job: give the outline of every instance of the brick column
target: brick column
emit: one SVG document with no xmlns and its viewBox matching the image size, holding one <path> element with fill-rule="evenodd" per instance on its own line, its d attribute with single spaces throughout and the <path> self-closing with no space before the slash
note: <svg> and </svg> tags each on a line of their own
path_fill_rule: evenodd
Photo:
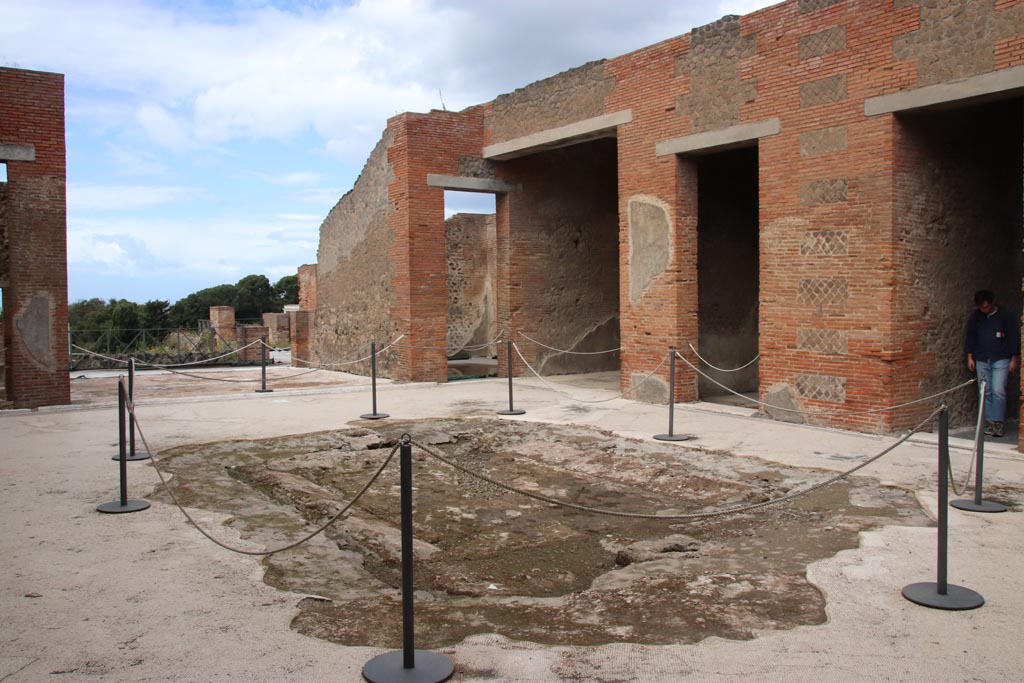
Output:
<svg viewBox="0 0 1024 683">
<path fill-rule="evenodd" d="M 67 307 L 66 178 L 63 75 L 4 68 L 0 68 L 0 149 L 15 147 L 32 150 L 31 155 L 8 155 L 8 181 L 3 213 L 8 250 L 7 277 L 3 287 L 7 393 L 15 408 L 32 408 L 46 405 L 70 403 Z"/>
</svg>

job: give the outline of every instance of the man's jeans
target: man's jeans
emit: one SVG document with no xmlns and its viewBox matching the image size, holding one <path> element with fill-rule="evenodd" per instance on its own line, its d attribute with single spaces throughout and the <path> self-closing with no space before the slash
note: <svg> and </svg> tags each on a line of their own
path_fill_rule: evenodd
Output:
<svg viewBox="0 0 1024 683">
<path fill-rule="evenodd" d="M 1001 422 L 1005 420 L 1006 400 L 1006 386 L 1010 363 L 1010 359 L 1002 359 L 988 362 L 976 361 L 976 371 L 979 382 L 983 380 L 986 382 L 985 403 L 985 419 L 989 422 Z"/>
</svg>

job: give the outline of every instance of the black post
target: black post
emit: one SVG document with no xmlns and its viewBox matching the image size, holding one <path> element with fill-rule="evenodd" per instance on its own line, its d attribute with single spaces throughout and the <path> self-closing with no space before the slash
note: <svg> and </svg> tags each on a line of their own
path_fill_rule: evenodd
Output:
<svg viewBox="0 0 1024 683">
<path fill-rule="evenodd" d="M 363 667 L 363 676 L 372 683 L 439 683 L 451 677 L 454 672 L 454 665 L 447 656 L 425 650 L 414 650 L 413 516 L 412 479 L 412 445 L 410 436 L 404 433 L 400 447 L 400 479 L 402 575 L 403 648 L 401 653 L 395 651 L 376 656 Z"/>
<path fill-rule="evenodd" d="M 130 462 L 150 459 L 148 452 L 140 454 L 136 453 L 135 430 L 134 403 L 134 388 L 135 358 L 129 358 L 128 365 L 128 382 L 127 397 L 128 401 L 131 405 L 131 411 L 125 406 L 124 411 L 127 415 L 129 436 L 129 447 L 126 460 Z M 111 458 L 118 461 L 121 457 L 120 453 Z"/>
<path fill-rule="evenodd" d="M 948 584 L 947 577 L 948 555 L 948 484 L 949 471 L 948 430 L 948 407 L 943 406 L 939 416 L 938 473 L 938 529 L 937 552 L 937 581 L 911 584 L 904 587 L 902 594 L 907 600 L 924 606 L 947 610 L 966 610 L 978 608 L 984 604 L 984 598 L 975 591 L 961 586 Z"/>
<path fill-rule="evenodd" d="M 377 391 L 376 387 L 377 373 L 377 366 L 376 359 L 377 355 L 375 342 L 371 342 L 371 385 L 372 407 L 372 412 L 359 416 L 363 419 L 367 419 L 371 420 L 387 418 L 390 415 L 386 413 L 379 413 L 377 409 Z"/>
<path fill-rule="evenodd" d="M 984 433 L 977 433 L 976 438 L 976 460 L 975 491 L 973 500 L 961 499 L 955 500 L 950 504 L 956 508 L 967 511 L 990 513 L 1006 512 L 1007 507 L 999 503 L 983 500 L 984 437 Z M 985 384 L 983 379 L 980 385 L 979 425 L 984 423 L 984 406 Z"/>
<path fill-rule="evenodd" d="M 119 464 L 120 486 L 120 496 L 118 500 L 102 504 L 97 507 L 97 511 L 104 513 L 126 513 L 144 510 L 150 507 L 150 503 L 145 500 L 129 500 L 127 490 L 127 469 L 126 420 L 127 406 L 125 385 L 122 377 L 118 383 Z"/>
<path fill-rule="evenodd" d="M 513 343 L 510 337 L 506 342 L 507 346 L 507 363 L 508 385 L 508 394 L 509 406 L 507 410 L 499 410 L 496 414 L 503 415 L 520 415 L 525 414 L 526 410 L 516 409 L 515 410 L 513 400 Z"/>
<path fill-rule="evenodd" d="M 670 370 L 669 393 L 669 426 L 668 433 L 656 435 L 653 438 L 657 440 L 666 441 L 682 441 L 691 439 L 693 435 L 677 434 L 674 433 L 674 417 L 675 393 L 676 361 L 676 352 L 675 348 L 670 347 L 669 352 Z"/>
<path fill-rule="evenodd" d="M 274 390 L 266 388 L 267 346 L 265 336 L 261 336 L 260 340 L 261 342 L 261 388 L 256 390 L 255 393 L 270 393 Z"/>
</svg>

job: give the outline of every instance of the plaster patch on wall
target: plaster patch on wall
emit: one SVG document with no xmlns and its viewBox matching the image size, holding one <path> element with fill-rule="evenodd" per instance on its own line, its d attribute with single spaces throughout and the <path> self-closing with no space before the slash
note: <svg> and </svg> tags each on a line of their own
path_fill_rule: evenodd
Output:
<svg viewBox="0 0 1024 683">
<path fill-rule="evenodd" d="M 52 328 L 56 307 L 51 294 L 44 292 L 38 292 L 30 297 L 15 316 L 14 322 L 22 343 L 33 360 L 50 371 L 55 371 L 56 367 L 53 346 Z"/>
<path fill-rule="evenodd" d="M 797 402 L 794 388 L 791 384 L 780 383 L 769 388 L 764 397 L 765 411 L 771 418 L 780 421 L 801 424 L 805 423 L 805 419 L 802 413 L 797 412 L 800 408 Z"/>
<path fill-rule="evenodd" d="M 635 400 L 647 403 L 658 404 L 668 404 L 669 390 L 668 383 L 662 378 L 658 376 L 649 376 L 644 373 L 633 372 L 630 377 L 630 386 L 634 389 L 630 394 Z"/>
<path fill-rule="evenodd" d="M 636 195 L 629 200 L 629 235 L 630 253 L 629 264 L 630 298 L 631 303 L 637 303 L 655 278 L 664 272 L 669 265 L 672 243 L 668 205 L 658 198 L 644 195 Z"/>
</svg>

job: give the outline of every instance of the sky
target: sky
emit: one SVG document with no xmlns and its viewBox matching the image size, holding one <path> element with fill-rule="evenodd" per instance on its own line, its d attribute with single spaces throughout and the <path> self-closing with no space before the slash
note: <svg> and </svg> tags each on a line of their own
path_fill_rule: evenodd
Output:
<svg viewBox="0 0 1024 683">
<path fill-rule="evenodd" d="M 67 159 L 69 301 L 91 298 L 174 301 L 206 287 L 234 282 L 251 273 L 264 274 L 273 282 L 316 260 L 320 223 L 351 187 L 391 116 L 407 111 L 459 110 L 595 59 L 615 57 L 732 14 L 745 14 L 774 3 L 765 0 L 315 0 L 0 0 L 0 66 L 65 73 Z M 446 212 L 493 212 L 492 196 L 446 192 Z"/>
</svg>

